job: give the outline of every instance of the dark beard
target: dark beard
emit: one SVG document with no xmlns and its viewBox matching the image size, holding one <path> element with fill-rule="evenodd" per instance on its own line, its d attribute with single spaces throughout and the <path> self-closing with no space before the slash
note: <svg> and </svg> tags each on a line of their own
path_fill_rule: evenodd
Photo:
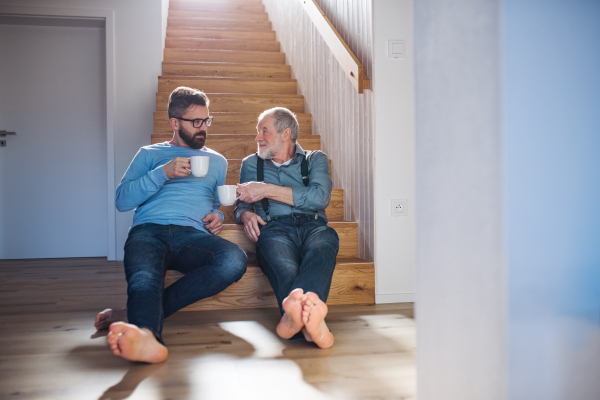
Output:
<svg viewBox="0 0 600 400">
<path fill-rule="evenodd" d="M 204 146 L 207 132 L 203 130 L 193 135 L 189 135 L 185 133 L 181 128 L 178 132 L 179 136 L 188 147 L 195 149 L 200 149 Z"/>
</svg>

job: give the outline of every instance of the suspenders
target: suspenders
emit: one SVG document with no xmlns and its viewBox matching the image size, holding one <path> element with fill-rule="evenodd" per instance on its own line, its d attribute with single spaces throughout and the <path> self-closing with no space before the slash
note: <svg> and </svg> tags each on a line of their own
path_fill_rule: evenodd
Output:
<svg viewBox="0 0 600 400">
<path fill-rule="evenodd" d="M 303 154 L 301 165 L 301 170 L 302 180 L 306 188 L 309 184 L 307 156 L 310 152 Z M 257 182 L 264 182 L 264 160 L 257 155 Z M 271 220 L 270 216 L 268 199 L 264 197 L 261 201 L 262 207 L 267 217 L 267 221 Z M 318 214 L 319 213 L 315 212 L 315 219 L 318 219 Z"/>
</svg>

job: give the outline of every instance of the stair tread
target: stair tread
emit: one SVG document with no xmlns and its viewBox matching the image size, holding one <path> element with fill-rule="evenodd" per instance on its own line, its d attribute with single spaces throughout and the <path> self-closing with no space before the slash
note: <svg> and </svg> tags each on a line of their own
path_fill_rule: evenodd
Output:
<svg viewBox="0 0 600 400">
<path fill-rule="evenodd" d="M 168 19 L 190 20 L 193 21 L 222 21 L 239 22 L 240 20 L 236 18 L 229 19 L 227 18 L 218 18 L 202 17 L 180 16 L 173 17 L 169 16 Z M 267 23 L 271 24 L 270 23 L 270 21 L 262 19 L 255 20 L 249 19 L 245 19 L 242 21 L 246 22 Z M 260 15 L 258 14 L 252 14 L 255 15 Z"/>
<path fill-rule="evenodd" d="M 260 5 L 262 4 L 261 0 L 220 0 L 219 3 L 226 5 Z M 205 4 L 214 4 L 214 1 L 200 0 L 171 0 L 170 5 L 179 4 L 192 4 L 196 5 L 196 4 L 200 5 Z"/>
<path fill-rule="evenodd" d="M 226 19 L 263 21 L 267 21 L 268 19 L 266 13 L 259 13 L 231 11 L 222 10 L 224 11 L 208 10 L 171 10 L 176 12 L 174 13 L 169 12 L 169 17 L 178 18 L 192 18 L 215 19 Z M 180 15 L 182 14 L 188 14 L 186 15 Z"/>
<path fill-rule="evenodd" d="M 222 139 L 235 139 L 239 137 L 239 139 L 244 140 L 248 139 L 249 135 L 253 139 L 256 135 L 256 131 L 252 134 L 240 134 L 218 133 L 209 133 L 207 137 L 218 137 Z M 170 140 L 173 136 L 173 132 L 158 132 L 151 134 L 153 138 L 159 138 L 164 137 Z M 306 134 L 298 134 L 298 140 L 304 140 L 311 139 L 316 140 L 320 139 L 320 135 Z M 208 144 L 206 145 L 210 148 Z"/>
<path fill-rule="evenodd" d="M 357 257 L 336 257 L 336 269 L 353 269 L 357 268 L 364 269 L 374 269 L 374 263 Z M 247 261 L 247 268 L 259 268 L 258 261 Z M 183 276 L 184 274 L 174 270 L 168 270 L 167 273 L 168 275 L 177 276 Z"/>
<path fill-rule="evenodd" d="M 241 81 L 264 82 L 266 83 L 279 82 L 297 82 L 297 79 L 285 78 L 252 78 L 230 77 L 210 76 L 206 77 L 186 76 L 159 76 L 158 79 L 174 81 L 172 80 L 184 80 L 201 81 L 214 80 Z"/>
<path fill-rule="evenodd" d="M 209 53 L 222 54 L 237 53 L 260 54 L 271 55 L 274 53 L 283 53 L 281 52 L 258 51 L 246 50 L 237 50 L 215 49 L 210 49 L 176 48 L 164 48 L 172 52 L 176 51 L 180 52 L 199 53 Z M 259 65 L 265 65 L 264 63 Z M 240 63 L 243 64 L 245 63 Z"/>
<path fill-rule="evenodd" d="M 292 68 L 286 64 L 273 64 L 251 63 L 229 62 L 207 61 L 175 61 L 167 60 L 162 62 L 165 64 L 171 65 L 202 66 L 228 66 L 251 67 L 274 68 Z"/>
<path fill-rule="evenodd" d="M 200 27 L 192 26 L 187 27 L 167 26 L 167 34 L 169 30 L 170 31 L 188 31 L 192 32 L 207 31 L 214 32 L 212 31 L 220 32 L 224 32 L 228 31 L 228 28 L 217 27 L 213 26 Z M 236 30 L 236 33 L 241 34 L 245 33 L 252 34 L 269 34 L 271 35 L 275 33 L 273 30 L 269 31 L 243 30 Z"/>
<path fill-rule="evenodd" d="M 255 113 L 247 112 L 209 112 L 213 116 L 219 116 L 219 118 L 231 116 L 232 117 L 251 117 L 256 120 L 259 114 Z M 299 113 L 295 113 L 297 118 L 307 118 L 313 114 Z M 166 119 L 168 115 L 166 111 L 156 111 L 153 113 L 164 115 Z"/>
<path fill-rule="evenodd" d="M 247 39 L 230 39 L 214 38 L 192 37 L 170 37 L 169 39 L 173 40 L 192 41 L 211 41 L 234 42 L 267 43 L 279 43 L 278 41 L 274 40 Z"/>
<path fill-rule="evenodd" d="M 238 19 L 216 18 L 179 17 L 168 17 L 167 22 L 167 26 L 180 28 L 187 27 L 194 27 L 203 28 L 214 27 L 222 29 L 250 31 L 272 31 L 272 25 L 270 21 L 266 20 L 242 20 Z"/>
<path fill-rule="evenodd" d="M 165 41 L 165 48 L 174 49 L 194 49 L 217 50 L 246 51 L 262 51 L 274 53 L 280 52 L 281 48 L 280 42 L 273 40 L 255 40 L 233 39 L 198 38 L 179 38 L 167 37 Z"/>
<path fill-rule="evenodd" d="M 357 226 L 358 222 L 350 221 L 329 221 L 327 225 L 333 228 L 353 228 Z M 222 227 L 223 231 L 237 231 L 244 232 L 243 225 L 233 224 L 223 224 Z"/>
<path fill-rule="evenodd" d="M 206 26 L 208 27 L 167 27 L 166 37 L 170 38 L 187 37 L 181 35 L 194 35 L 189 37 L 199 37 L 195 35 L 213 35 L 217 38 L 224 38 L 222 37 L 230 38 L 247 39 L 250 37 L 263 37 L 263 40 L 269 40 L 273 41 L 276 40 L 276 33 L 272 30 L 262 30 L 258 31 L 252 30 L 237 30 L 233 31 L 217 27 Z"/>
<path fill-rule="evenodd" d="M 271 51 L 239 50 L 225 50 L 203 49 L 184 49 L 169 47 L 164 48 L 164 55 L 165 61 L 196 61 L 229 62 L 233 62 L 242 64 L 246 63 L 270 65 L 273 64 L 285 65 L 285 54 L 281 52 Z"/>
<path fill-rule="evenodd" d="M 211 100 L 210 95 L 215 96 L 221 97 L 240 98 L 303 98 L 303 95 L 283 94 L 268 94 L 260 93 L 256 94 L 248 93 L 226 93 L 208 92 L 204 92 Z M 157 94 L 171 93 L 170 91 L 160 92 L 160 90 Z"/>
</svg>

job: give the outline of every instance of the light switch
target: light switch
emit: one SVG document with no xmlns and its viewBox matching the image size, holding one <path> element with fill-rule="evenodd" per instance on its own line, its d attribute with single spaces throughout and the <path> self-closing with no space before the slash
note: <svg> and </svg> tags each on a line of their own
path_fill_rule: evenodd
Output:
<svg viewBox="0 0 600 400">
<path fill-rule="evenodd" d="M 405 46 L 405 41 L 403 40 L 388 40 L 388 57 L 391 58 L 404 58 L 406 57 Z"/>
</svg>

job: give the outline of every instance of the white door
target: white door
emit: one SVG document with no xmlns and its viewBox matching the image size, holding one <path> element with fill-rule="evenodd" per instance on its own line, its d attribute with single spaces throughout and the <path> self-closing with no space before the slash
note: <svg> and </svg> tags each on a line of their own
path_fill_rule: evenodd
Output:
<svg viewBox="0 0 600 400">
<path fill-rule="evenodd" d="M 79 257 L 107 256 L 107 226 L 106 95 L 104 28 L 78 27 L 9 25 L 4 18 L 0 26 L 0 130 L 15 131 L 17 135 L 6 137 L 7 147 L 0 147 L 0 259 Z"/>
</svg>

